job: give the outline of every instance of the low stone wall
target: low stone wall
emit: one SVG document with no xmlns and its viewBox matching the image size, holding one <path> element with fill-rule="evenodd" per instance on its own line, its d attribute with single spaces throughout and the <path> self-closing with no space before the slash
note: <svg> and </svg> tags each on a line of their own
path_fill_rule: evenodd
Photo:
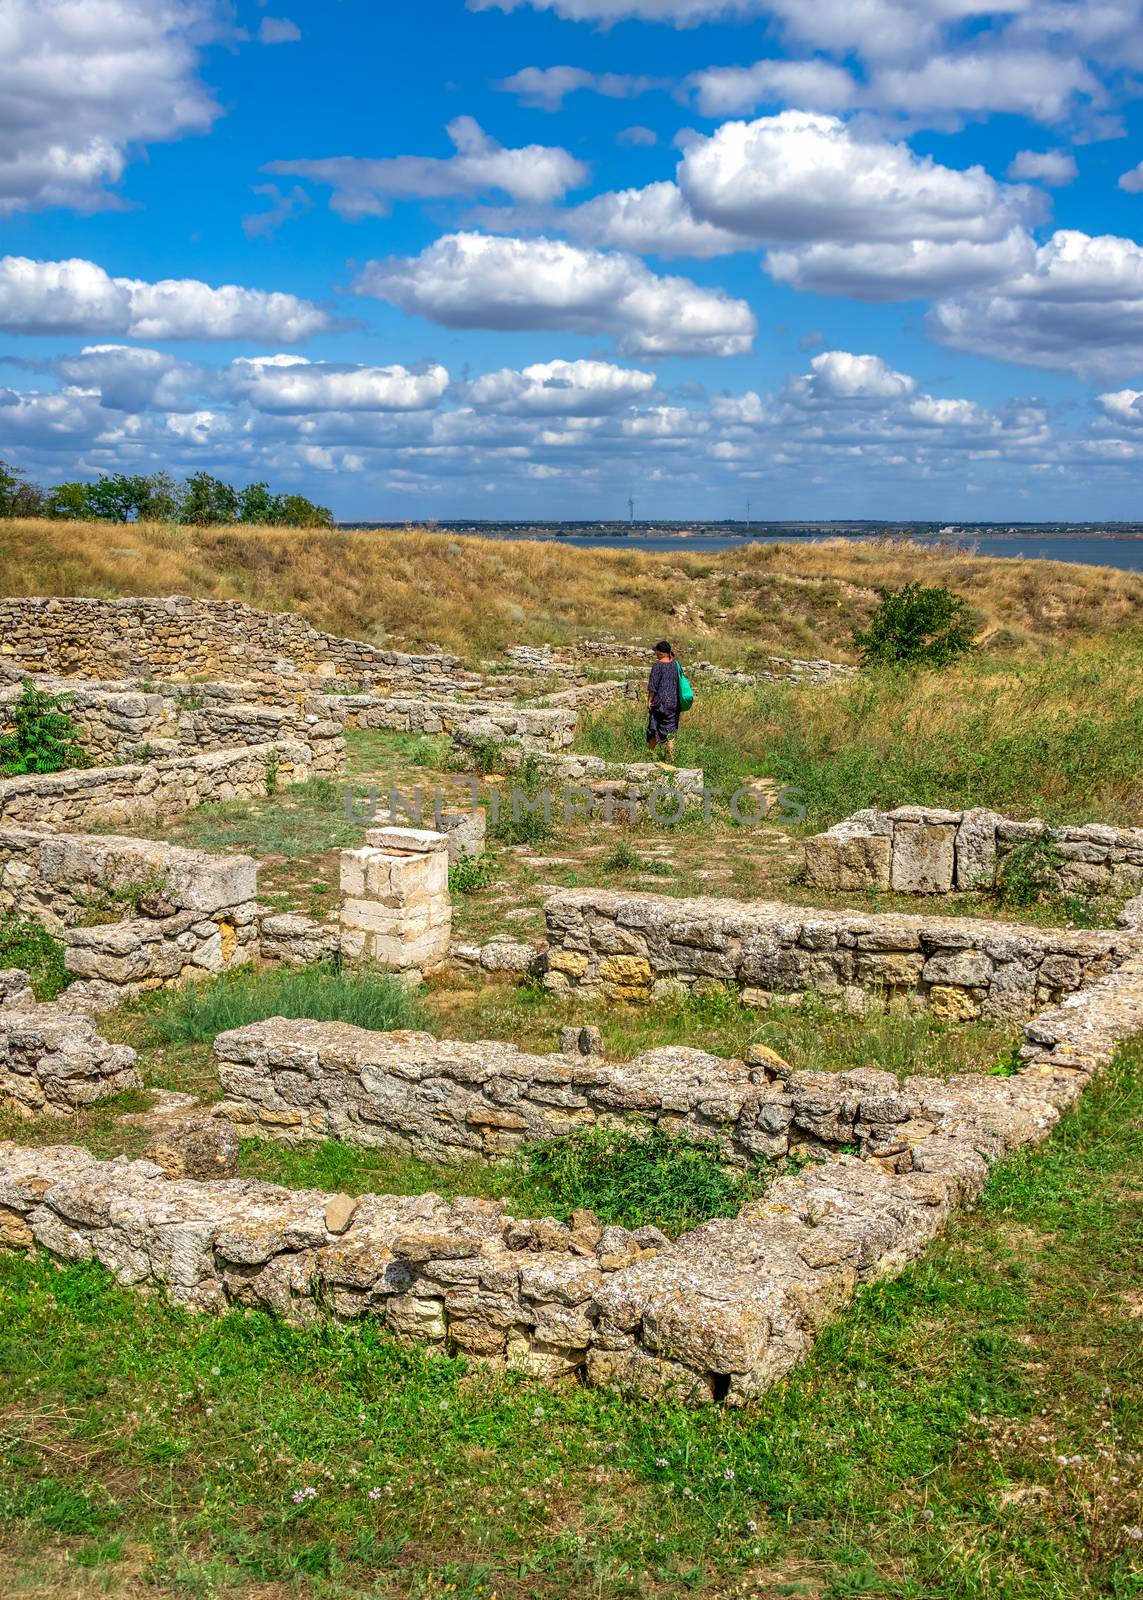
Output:
<svg viewBox="0 0 1143 1600">
<path fill-rule="evenodd" d="M 1018 822 L 983 808 L 960 811 L 908 806 L 889 812 L 860 810 L 825 833 L 805 840 L 805 872 L 808 885 L 832 891 L 890 890 L 920 894 L 946 894 L 956 890 L 991 889 L 1004 874 L 1006 860 L 1016 848 L 1041 839 L 1051 848 L 1037 862 L 1057 892 L 1113 893 L 1143 887 L 1143 828 L 1116 828 L 1100 824 L 1051 828 L 1038 821 Z"/>
<path fill-rule="evenodd" d="M 312 673 L 363 682 L 448 687 L 461 673 L 457 658 L 443 654 L 413 655 L 323 633 L 294 613 L 262 612 L 237 601 L 211 601 L 176 596 L 114 600 L 80 597 L 0 598 L 0 654 L 20 670 L 94 678 L 145 674 L 176 679 L 237 677 L 259 686 L 283 674 Z"/>
<path fill-rule="evenodd" d="M 553 810 L 562 803 L 569 813 L 591 814 L 609 821 L 614 817 L 637 820 L 650 810 L 655 821 L 670 823 L 678 820 L 682 810 L 703 800 L 704 776 L 701 769 L 675 768 L 652 762 L 616 764 L 591 755 L 528 752 L 507 743 L 497 757 L 505 774 L 516 774 L 527 764 L 550 791 Z M 452 738 L 458 757 L 470 752 L 465 729 Z M 492 806 L 511 808 L 512 795 L 493 789 Z"/>
<path fill-rule="evenodd" d="M 525 751 L 566 750 L 574 741 L 577 723 L 575 711 L 561 708 L 525 708 L 495 701 L 410 699 L 402 697 L 348 696 L 343 700 L 349 725 L 429 735 L 463 733 L 467 748 L 481 740 L 516 740 Z"/>
<path fill-rule="evenodd" d="M 310 745 L 313 773 L 338 773 L 343 765 L 345 713 L 340 696 L 307 694 L 284 705 L 259 704 L 230 695 L 210 698 L 192 691 L 142 690 L 128 683 L 95 684 L 42 676 L 33 680 L 39 690 L 66 698 L 66 709 L 75 726 L 77 742 L 91 761 L 108 763 L 177 755 L 188 749 L 199 753 L 289 739 Z M 22 687 L 19 682 L 0 689 L 0 725 L 4 722 Z"/>
<path fill-rule="evenodd" d="M 508 659 L 520 669 L 535 673 L 558 673 L 582 680 L 589 662 L 626 671 L 648 673 L 653 655 L 648 646 L 605 640 L 586 640 L 565 647 L 539 646 L 516 646 L 507 651 Z M 766 681 L 821 683 L 850 679 L 860 670 L 856 666 L 820 658 L 792 658 L 773 656 L 766 659 L 766 667 L 752 672 L 734 671 L 706 661 L 686 661 L 684 665 L 689 676 L 700 675 L 710 682 L 749 684 Z"/>
<path fill-rule="evenodd" d="M 283 787 L 308 780 L 314 774 L 312 747 L 293 740 L 283 740 L 263 745 L 161 759 L 152 762 L 0 779 L 0 828 L 23 825 L 81 829 L 182 812 L 207 803 L 263 797 L 271 786 Z"/>
<path fill-rule="evenodd" d="M 1019 1019 L 1114 968 L 1131 950 L 1135 936 L 1124 930 L 1045 930 L 992 921 L 820 911 L 773 903 L 709 899 L 678 900 L 663 896 L 586 889 L 563 891 L 545 902 L 549 949 L 545 984 L 553 990 L 640 1003 L 698 986 L 736 983 L 748 1004 L 768 1005 L 774 998 L 820 993 L 858 1012 L 875 1003 L 925 1009 L 955 1021 L 979 1017 Z"/>
<path fill-rule="evenodd" d="M 497 1041 L 465 1043 L 409 1032 L 383 1034 L 342 1024 L 273 1019 L 217 1036 L 213 1055 L 226 1098 L 221 1109 L 243 1137 L 270 1137 L 294 1143 L 327 1137 L 358 1146 L 387 1148 L 436 1162 L 503 1157 L 528 1142 L 556 1140 L 593 1126 L 616 1127 L 633 1120 L 714 1148 L 733 1166 L 828 1154 L 846 1145 L 897 1173 L 912 1171 L 917 1154 L 963 1117 L 1016 1116 L 1009 1093 L 979 1075 L 901 1078 L 873 1068 L 835 1073 L 793 1071 L 764 1049 L 741 1060 L 726 1060 L 695 1049 L 667 1046 L 614 1065 L 568 1054 L 534 1055 Z"/>
<path fill-rule="evenodd" d="M 591 1213 L 575 1212 L 571 1225 L 508 1218 L 497 1203 L 436 1197 L 334 1196 L 253 1182 L 170 1180 L 151 1162 L 99 1162 L 81 1149 L 0 1147 L 0 1243 L 15 1250 L 36 1246 L 67 1262 L 96 1258 L 124 1284 L 159 1285 L 178 1303 L 209 1311 L 235 1304 L 267 1308 L 295 1321 L 314 1320 L 324 1306 L 340 1317 L 374 1316 L 400 1336 L 546 1376 L 582 1372 L 589 1381 L 640 1393 L 741 1404 L 789 1373 L 860 1284 L 897 1273 L 932 1242 L 952 1209 L 979 1194 L 991 1165 L 1015 1148 L 1039 1142 L 1112 1056 L 1118 1041 L 1143 1031 L 1143 957 L 1133 953 L 1118 969 L 1034 1020 L 1025 1031 L 1025 1068 L 1008 1079 L 975 1076 L 918 1085 L 930 1131 L 918 1139 L 910 1104 L 868 1075 L 838 1087 L 845 1099 L 823 1107 L 813 1083 L 790 1095 L 812 1138 L 866 1125 L 897 1130 L 896 1149 L 867 1161 L 848 1154 L 776 1180 L 765 1196 L 670 1243 L 655 1229 L 602 1229 Z M 306 1043 L 297 1072 L 316 1083 L 318 1054 Z"/>
<path fill-rule="evenodd" d="M 15 1005 L 0 1004 L 0 1109 L 26 1116 L 63 1116 L 124 1090 L 142 1087 L 134 1051 L 125 1045 L 110 1044 L 98 1034 L 90 1018 L 50 1004 L 39 1006 L 25 994 Z M 0 1224 L 0 1240 L 5 1232 Z"/>
<path fill-rule="evenodd" d="M 3 827 L 0 831 L 0 911 L 37 921 L 65 942 L 65 965 L 78 977 L 131 993 L 233 968 L 251 959 L 257 948 L 257 863 L 247 855 L 215 856 L 154 842 L 110 835 L 85 835 Z"/>
</svg>

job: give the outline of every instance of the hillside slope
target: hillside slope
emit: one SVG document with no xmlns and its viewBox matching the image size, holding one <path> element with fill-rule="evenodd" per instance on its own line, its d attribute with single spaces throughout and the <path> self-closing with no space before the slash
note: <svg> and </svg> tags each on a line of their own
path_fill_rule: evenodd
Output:
<svg viewBox="0 0 1143 1600">
<path fill-rule="evenodd" d="M 209 598 L 238 598 L 268 609 L 296 609 L 320 627 L 379 643 L 418 648 L 432 642 L 474 660 L 518 643 L 557 643 L 607 632 L 626 640 L 649 640 L 665 633 L 687 654 L 730 663 L 750 662 L 773 652 L 852 658 L 852 630 L 865 622 L 877 600 L 876 587 L 916 579 L 947 584 L 967 597 L 980 614 L 983 636 L 994 649 L 1058 645 L 1092 633 L 1143 623 L 1143 574 L 1034 560 L 1001 560 L 892 542 L 752 545 L 729 552 L 649 554 L 623 549 L 591 551 L 535 542 L 505 542 L 421 531 L 349 532 L 238 527 L 201 529 L 143 524 L 125 526 L 39 521 L 0 522 L 0 593 L 118 596 L 188 593 Z"/>
</svg>

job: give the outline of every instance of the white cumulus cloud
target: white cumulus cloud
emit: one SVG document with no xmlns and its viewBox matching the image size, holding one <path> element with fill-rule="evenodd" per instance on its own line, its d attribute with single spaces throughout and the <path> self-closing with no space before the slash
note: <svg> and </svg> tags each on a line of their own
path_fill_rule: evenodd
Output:
<svg viewBox="0 0 1143 1600">
<path fill-rule="evenodd" d="M 688 81 L 695 93 L 697 107 L 704 116 L 720 117 L 751 110 L 770 101 L 793 103 L 803 110 L 840 110 L 851 106 L 859 96 L 857 86 L 850 72 L 825 60 L 792 61 L 769 59 L 747 66 L 712 67 L 693 74 Z"/>
<path fill-rule="evenodd" d="M 123 175 L 130 147 L 206 131 L 220 110 L 198 75 L 198 47 L 226 25 L 216 0 L 4 0 L 0 7 L 0 215 L 56 205 L 88 210 L 115 203 L 109 188 Z"/>
<path fill-rule="evenodd" d="M 463 232 L 442 236 L 415 258 L 393 258 L 368 264 L 355 285 L 357 292 L 381 298 L 447 327 L 512 330 L 547 329 L 587 334 L 610 333 L 623 353 L 637 356 L 704 355 L 728 356 L 750 351 L 757 325 L 748 305 L 720 290 L 704 288 L 685 278 L 658 276 L 632 255 L 589 250 L 548 238 L 524 239 Z"/>
<path fill-rule="evenodd" d="M 470 198 L 498 190 L 523 203 L 546 204 L 562 197 L 569 189 L 584 185 L 589 175 L 587 167 L 562 148 L 533 145 L 506 149 L 489 136 L 470 115 L 453 118 L 446 130 L 457 152 L 451 157 L 400 156 L 377 159 L 346 157 L 271 162 L 266 171 L 331 186 L 334 191 L 332 208 L 348 219 L 387 214 L 396 199 Z"/>
<path fill-rule="evenodd" d="M 910 375 L 894 370 L 880 356 L 833 350 L 824 352 L 811 359 L 811 373 L 797 381 L 797 394 L 810 400 L 854 401 L 898 399 L 912 395 L 916 387 L 915 381 Z"/>
<path fill-rule="evenodd" d="M 88 259 L 42 261 L 9 255 L 0 259 L 0 329 L 10 333 L 39 334 L 60 333 L 111 334 L 151 340 L 186 339 L 271 339 L 288 342 L 300 341 L 333 325 L 329 314 L 314 304 L 289 294 L 227 285 L 213 287 L 194 279 L 142 280 L 112 277 Z"/>
<path fill-rule="evenodd" d="M 1138 371 L 1143 365 L 1143 247 L 1132 240 L 1112 235 L 1092 236 L 1077 230 L 1059 230 L 1037 250 L 1030 267 L 993 290 L 939 302 L 928 315 L 928 326 L 934 337 L 951 347 L 1022 364 L 1098 375 Z"/>
<path fill-rule="evenodd" d="M 1118 187 L 1126 193 L 1143 193 L 1143 160 L 1133 168 L 1123 173 L 1118 180 Z"/>
<path fill-rule="evenodd" d="M 400 365 L 380 367 L 305 361 L 296 357 L 277 357 L 237 359 L 231 366 L 230 389 L 260 412 L 291 414 L 333 411 L 358 412 L 415 411 L 433 408 L 449 386 L 449 373 L 437 363 L 416 371 Z"/>
<path fill-rule="evenodd" d="M 1021 150 L 1013 159 L 1008 169 L 1008 177 L 1020 181 L 1038 181 L 1050 187 L 1063 187 L 1073 182 L 1079 174 L 1074 157 L 1066 151 L 1055 150 L 1043 151 Z"/>
<path fill-rule="evenodd" d="M 468 386 L 467 397 L 474 406 L 493 408 L 504 413 L 526 416 L 552 415 L 587 416 L 611 413 L 647 396 L 656 385 L 654 374 L 595 360 L 557 360 L 528 366 L 522 370 L 506 369 L 482 375 Z"/>
</svg>

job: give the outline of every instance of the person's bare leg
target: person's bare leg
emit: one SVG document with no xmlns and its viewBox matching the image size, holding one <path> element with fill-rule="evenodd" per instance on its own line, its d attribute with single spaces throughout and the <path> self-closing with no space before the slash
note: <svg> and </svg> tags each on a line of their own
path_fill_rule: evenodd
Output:
<svg viewBox="0 0 1143 1600">
<path fill-rule="evenodd" d="M 675 741 L 674 737 L 669 737 L 665 742 L 668 763 L 674 765 L 674 753 Z"/>
</svg>

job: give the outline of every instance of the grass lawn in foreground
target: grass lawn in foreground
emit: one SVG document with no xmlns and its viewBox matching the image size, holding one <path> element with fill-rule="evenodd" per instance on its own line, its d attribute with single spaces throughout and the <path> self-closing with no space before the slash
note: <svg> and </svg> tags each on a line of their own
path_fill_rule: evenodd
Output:
<svg viewBox="0 0 1143 1600">
<path fill-rule="evenodd" d="M 1126 1600 L 1143 1586 L 1143 1285 L 1143 1087 L 1136 1044 L 1040 1149 L 1020 1155 L 995 1171 L 982 1202 L 897 1281 L 871 1286 L 826 1331 L 809 1361 L 765 1399 L 741 1412 L 650 1405 L 572 1386 L 550 1387 L 404 1349 L 367 1324 L 292 1330 L 263 1315 L 194 1318 L 117 1287 L 100 1268 L 0 1260 L 0 1361 L 5 1397 L 0 1428 L 0 1529 L 7 1595 L 398 1597 L 708 1596 L 939 1597 L 943 1600 Z"/>
</svg>

